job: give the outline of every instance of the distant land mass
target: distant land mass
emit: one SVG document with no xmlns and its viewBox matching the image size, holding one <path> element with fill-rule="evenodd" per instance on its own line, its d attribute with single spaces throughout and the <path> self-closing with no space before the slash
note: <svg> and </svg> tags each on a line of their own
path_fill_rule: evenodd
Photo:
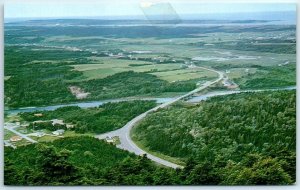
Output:
<svg viewBox="0 0 300 190">
<path fill-rule="evenodd" d="M 289 24 L 296 24 L 296 11 L 281 11 L 279 12 L 254 12 L 232 13 L 217 13 L 211 14 L 213 13 L 205 14 L 182 14 L 178 15 L 181 20 L 185 22 L 187 20 L 209 20 L 230 21 L 234 20 L 253 21 L 285 21 Z M 11 18 L 5 17 L 4 19 L 5 23 L 16 22 L 26 21 L 31 20 L 41 20 L 64 19 L 89 19 L 112 20 L 149 20 L 143 15 L 128 15 L 124 16 L 110 16 L 88 17 L 48 17 L 30 18 L 26 17 L 22 18 Z M 159 15 L 153 15 L 151 19 L 158 20 L 168 20 L 166 16 L 162 17 Z"/>
</svg>

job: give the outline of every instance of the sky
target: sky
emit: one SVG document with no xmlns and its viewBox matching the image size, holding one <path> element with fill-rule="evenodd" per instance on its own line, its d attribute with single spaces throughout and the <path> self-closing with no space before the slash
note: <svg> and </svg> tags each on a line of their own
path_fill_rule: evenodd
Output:
<svg viewBox="0 0 300 190">
<path fill-rule="evenodd" d="M 133 0 L 126 2 L 122 2 L 115 0 L 105 0 L 100 3 L 85 3 L 87 4 L 77 3 L 73 4 L 67 3 L 31 3 L 5 4 L 4 10 L 5 12 L 5 18 L 23 18 L 64 17 L 91 17 L 112 16 L 135 15 L 144 15 L 144 10 L 161 4 L 165 4 L 167 1 L 150 0 L 148 1 Z M 183 0 L 178 0 L 176 1 L 169 1 L 172 8 L 178 15 L 187 14 L 203 14 L 226 13 L 234 13 L 265 12 L 296 11 L 296 4 L 286 3 L 247 3 L 199 3 L 192 1 L 188 3 Z"/>
</svg>

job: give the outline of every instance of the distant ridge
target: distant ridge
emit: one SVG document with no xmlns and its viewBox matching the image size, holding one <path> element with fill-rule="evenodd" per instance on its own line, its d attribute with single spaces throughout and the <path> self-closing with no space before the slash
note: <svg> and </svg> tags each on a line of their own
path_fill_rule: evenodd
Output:
<svg viewBox="0 0 300 190">
<path fill-rule="evenodd" d="M 207 14 L 180 14 L 179 16 L 182 21 L 189 20 L 238 20 L 240 21 L 245 20 L 249 21 L 251 20 L 256 21 L 260 20 L 261 21 L 270 21 L 279 20 L 288 21 L 294 23 L 296 23 L 296 12 L 294 11 L 284 11 L 280 12 L 254 12 L 232 13 L 223 13 L 211 14 L 213 13 Z M 28 18 L 4 18 L 5 23 L 25 21 L 32 20 L 43 20 L 66 19 L 82 19 L 105 20 L 147 20 L 147 18 L 143 15 L 133 15 L 129 16 L 113 16 L 85 17 L 46 17 L 32 18 L 34 17 Z M 154 20 L 164 20 L 159 18 L 159 16 L 154 18 L 156 19 Z"/>
</svg>

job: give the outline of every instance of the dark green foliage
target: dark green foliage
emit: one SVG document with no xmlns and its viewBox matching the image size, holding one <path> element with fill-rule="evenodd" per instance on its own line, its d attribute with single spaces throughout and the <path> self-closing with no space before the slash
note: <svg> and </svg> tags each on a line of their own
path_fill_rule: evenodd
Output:
<svg viewBox="0 0 300 190">
<path fill-rule="evenodd" d="M 18 46 L 10 46 L 5 48 L 5 76 L 11 76 L 11 79 L 5 81 L 5 105 L 9 107 L 20 107 L 59 104 L 70 102 L 116 98 L 140 95 L 158 95 L 165 92 L 187 92 L 196 88 L 196 82 L 192 81 L 168 83 L 168 82 L 160 79 L 153 75 L 146 73 L 136 73 L 131 71 L 120 73 L 101 79 L 82 81 L 82 79 L 85 79 L 81 72 L 72 70 L 71 65 L 77 64 L 85 61 L 91 62 L 86 59 L 90 54 L 70 52 L 66 50 L 42 50 L 37 52 L 22 48 Z M 75 85 L 83 88 L 87 92 L 91 93 L 85 100 L 77 100 L 67 87 Z M 33 63 L 30 61 L 40 61 L 45 59 L 46 61 Z M 50 62 L 52 61 L 60 61 L 58 62 Z M 79 82 L 71 82 L 73 81 L 81 81 Z"/>
<path fill-rule="evenodd" d="M 170 156 L 177 157 L 183 160 L 193 157 L 197 163 L 189 173 L 187 181 L 191 183 L 212 184 L 291 184 L 295 181 L 296 111 L 296 100 L 295 91 L 268 91 L 270 92 L 252 93 L 247 93 L 216 97 L 195 106 L 184 107 L 179 105 L 151 114 L 135 128 L 134 137 L 146 146 L 153 151 L 157 151 Z M 255 153 L 257 157 L 250 156 Z M 252 179 L 246 178 L 250 175 Z M 232 176 L 235 171 L 236 176 Z"/>
<path fill-rule="evenodd" d="M 138 73 L 131 71 L 127 71 L 129 72 L 124 72 L 115 74 L 107 77 L 103 79 L 98 79 L 86 81 L 81 82 L 77 85 L 82 87 L 86 91 L 91 93 L 91 99 L 103 99 L 124 97 L 128 96 L 141 95 L 155 95 L 160 94 L 164 92 L 187 92 L 192 90 L 196 88 L 196 82 L 179 82 L 169 83 L 166 81 L 159 79 L 155 76 L 150 74 L 142 73 Z"/>
<path fill-rule="evenodd" d="M 244 40 L 239 41 L 236 43 L 228 43 L 223 42 L 219 43 L 215 43 L 216 47 L 224 49 L 248 51 L 267 52 L 273 53 L 288 54 L 296 54 L 296 44 L 295 40 L 278 39 L 274 39 L 254 40 L 248 40 L 242 39 Z"/>
<path fill-rule="evenodd" d="M 61 64 L 53 63 L 33 63 L 29 64 L 30 61 L 36 60 L 40 60 L 40 58 L 46 58 L 42 55 L 33 51 L 29 51 L 18 47 L 5 47 L 5 76 L 11 76 L 10 80 L 5 81 L 4 90 L 5 88 L 5 104 L 12 107 L 17 107 L 37 105 L 46 105 L 56 103 L 56 104 L 66 102 L 74 101 L 76 100 L 69 90 L 67 80 L 76 78 L 81 76 L 80 72 L 70 71 L 72 67 L 66 65 L 62 62 Z"/>
<path fill-rule="evenodd" d="M 291 64 L 280 67 L 263 67 L 261 71 L 257 74 L 245 77 L 240 78 L 235 80 L 237 84 L 239 84 L 240 88 L 243 89 L 252 89 L 269 88 L 291 86 L 296 85 L 296 65 L 295 63 L 291 63 Z"/>
<path fill-rule="evenodd" d="M 209 185 L 213 184 L 234 185 L 291 184 L 295 182 L 295 169 L 296 165 L 295 146 L 295 91 L 279 91 L 276 92 L 250 93 L 216 97 L 196 106 L 183 107 L 179 104 L 166 110 L 161 110 L 151 115 L 138 126 L 135 133 L 138 138 L 142 138 L 152 150 L 183 158 L 187 162 L 184 170 L 176 170 L 158 167 L 144 157 L 139 157 L 122 150 L 91 137 L 65 138 L 48 143 L 46 147 L 34 144 L 18 148 L 15 150 L 5 147 L 5 185 L 58 185 L 62 184 L 67 185 L 172 185 L 176 184 L 189 185 L 204 184 Z M 81 109 L 74 107 L 61 108 L 61 112 Z M 68 168 L 67 172 L 59 170 L 56 166 Z M 155 131 L 155 135 L 148 132 Z M 45 176 L 45 171 L 50 174 Z M 50 155 L 46 159 L 45 154 Z M 151 125 L 146 123 L 151 121 Z"/>
<path fill-rule="evenodd" d="M 37 183 L 40 184 L 52 184 L 59 185 L 70 184 L 80 177 L 78 168 L 73 165 L 68 159 L 72 152 L 68 150 L 64 149 L 63 149 L 59 152 L 56 151 L 55 147 L 51 147 L 41 145 L 41 146 L 37 147 L 38 151 L 40 154 L 37 159 L 37 163 L 40 164 L 41 169 L 43 173 L 39 177 L 40 182 Z"/>
<path fill-rule="evenodd" d="M 53 125 L 51 121 L 44 121 L 46 122 L 34 123 L 36 124 L 30 123 L 31 124 L 27 127 L 30 129 L 38 130 L 45 129 L 52 131 L 59 130 L 57 129 L 62 129 L 66 130 L 67 129 L 65 124 L 61 125 L 62 124 L 55 124 Z"/>
<path fill-rule="evenodd" d="M 83 109 L 79 107 L 72 106 L 59 108 L 53 111 L 48 111 L 38 112 L 44 115 L 41 117 L 35 117 L 33 113 L 21 113 L 20 115 L 23 119 L 27 121 L 44 120 L 58 119 L 63 119 L 65 123 L 71 123 L 75 124 L 74 131 L 81 133 L 89 132 L 98 133 L 102 133 L 110 131 L 115 130 L 124 126 L 125 124 L 138 115 L 156 106 L 155 101 L 127 101 L 125 102 L 111 103 L 107 103 L 102 105 L 97 108 L 91 108 Z M 61 128 L 65 129 L 64 126 L 52 126 L 52 124 L 43 123 L 35 125 L 38 129 L 42 129 L 56 130 L 57 128 Z"/>
<path fill-rule="evenodd" d="M 251 160 L 247 162 L 241 164 L 229 162 L 224 171 L 224 176 L 226 180 L 222 182 L 222 184 L 231 185 L 241 185 L 239 184 L 247 185 L 275 185 L 273 184 L 282 185 L 290 184 L 293 182 L 290 175 L 282 168 L 282 164 L 287 161 L 282 160 L 278 160 L 277 158 L 266 157 L 262 157 L 259 155 L 250 155 Z M 245 160 L 249 159 L 249 154 L 248 156 Z"/>
<path fill-rule="evenodd" d="M 46 144 L 31 145 L 20 147 L 15 150 L 5 147 L 5 171 L 4 176 L 6 185 L 153 185 L 174 184 L 178 183 L 176 171 L 171 169 L 158 167 L 145 157 L 139 157 L 126 151 L 118 149 L 112 145 L 91 137 L 75 137 L 71 138 L 65 138 Z"/>
</svg>

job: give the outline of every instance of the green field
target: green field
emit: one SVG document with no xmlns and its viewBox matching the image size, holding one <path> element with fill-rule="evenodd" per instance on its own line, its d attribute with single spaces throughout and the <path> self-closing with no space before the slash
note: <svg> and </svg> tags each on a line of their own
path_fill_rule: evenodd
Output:
<svg viewBox="0 0 300 190">
<path fill-rule="evenodd" d="M 188 69 L 172 71 L 161 72 L 157 72 L 151 73 L 154 75 L 164 80 L 171 82 L 188 80 L 195 79 L 204 79 L 209 78 L 209 79 L 213 78 L 217 78 L 217 73 L 210 71 L 197 68 L 199 69 Z"/>
<path fill-rule="evenodd" d="M 181 68 L 181 64 L 154 64 L 150 62 L 131 60 L 126 60 L 111 58 L 94 58 L 91 60 L 93 60 L 95 64 L 73 65 L 73 66 L 75 70 L 83 72 L 83 74 L 87 79 L 87 80 L 91 79 L 95 79 L 104 78 L 120 72 L 130 71 L 139 72 L 163 71 L 182 69 Z M 136 65 L 138 66 L 133 66 Z"/>
<path fill-rule="evenodd" d="M 8 130 L 4 129 L 4 140 L 8 140 L 13 136 L 15 136 L 15 134 Z"/>
</svg>

